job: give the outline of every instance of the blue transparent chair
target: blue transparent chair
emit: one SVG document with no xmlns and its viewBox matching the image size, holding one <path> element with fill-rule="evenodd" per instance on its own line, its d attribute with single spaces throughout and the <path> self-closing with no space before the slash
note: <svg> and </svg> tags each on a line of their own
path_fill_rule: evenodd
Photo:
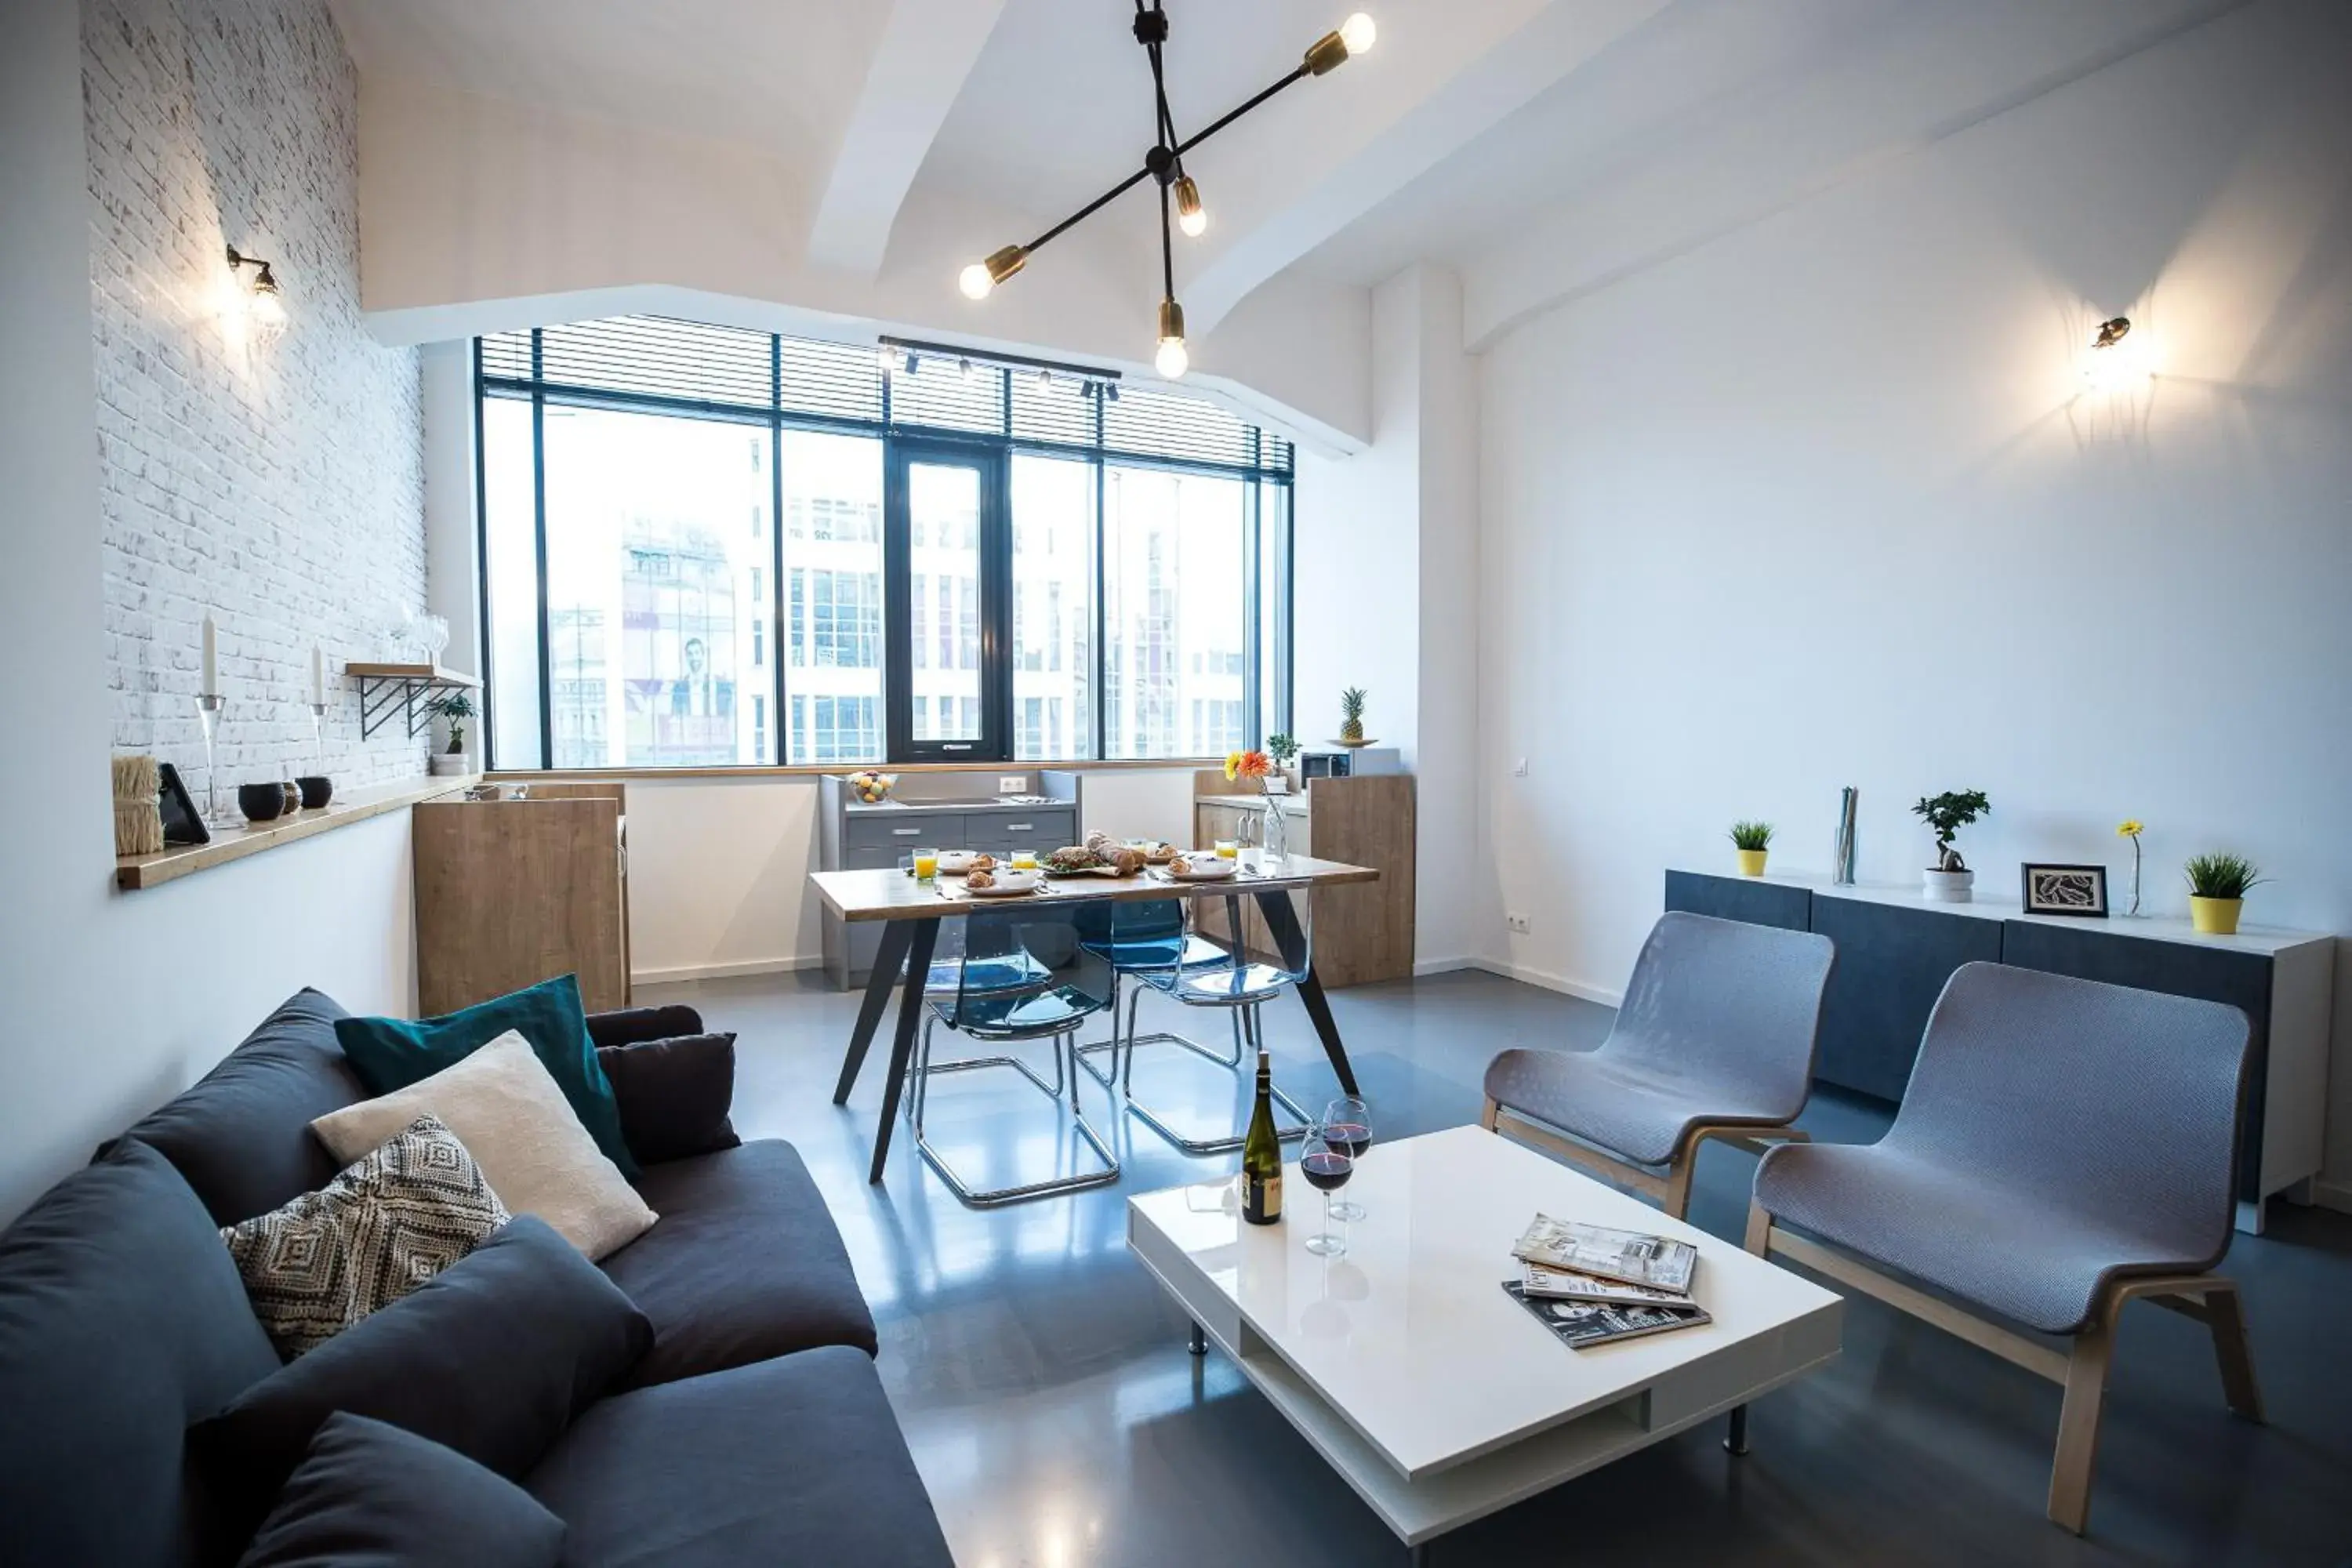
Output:
<svg viewBox="0 0 2352 1568">
<path fill-rule="evenodd" d="M 945 955 L 934 961 L 927 976 L 926 1013 L 917 1049 L 909 1058 L 904 1110 L 921 1156 L 965 1205 L 986 1207 L 1116 1183 L 1121 1169 L 1109 1146 L 1087 1121 L 1079 1101 L 1075 1059 L 1075 1039 L 1085 1020 L 1112 1006 L 1112 975 L 1108 961 L 1086 945 L 1073 917 L 1078 906 L 1023 904 L 1015 908 L 977 910 L 959 921 L 943 921 L 940 941 Z M 1058 1106 L 1066 1091 L 1074 1126 L 1103 1167 L 1017 1185 L 974 1189 L 929 1142 L 924 1129 L 930 1079 L 937 1074 L 1010 1067 Z M 940 1024 L 976 1040 L 1002 1044 L 1052 1041 L 1055 1068 L 1050 1080 L 1017 1055 L 1004 1053 L 935 1061 L 932 1052 L 934 1028 Z"/>
<path fill-rule="evenodd" d="M 1138 1045 L 1170 1042 L 1236 1072 L 1254 1071 L 1255 1052 L 1264 1045 L 1259 1012 L 1265 1003 L 1294 988 L 1308 971 L 1311 956 L 1311 902 L 1307 889 L 1275 893 L 1289 910 L 1288 930 L 1280 939 L 1256 908 L 1257 895 L 1226 890 L 1174 900 L 1179 932 L 1171 932 L 1165 910 L 1124 942 L 1125 928 L 1115 922 L 1112 947 L 1121 954 L 1122 972 L 1139 981 L 1129 1002 L 1127 1027 L 1112 1043 L 1124 1047 L 1113 1059 L 1128 1110 L 1181 1150 L 1196 1156 L 1227 1152 L 1242 1148 L 1246 1132 L 1200 1138 L 1181 1133 L 1164 1115 L 1136 1099 L 1132 1087 L 1133 1057 Z M 1136 1034 L 1135 1009 L 1146 991 L 1155 992 L 1184 1006 L 1226 1009 L 1234 1039 L 1231 1053 L 1221 1053 L 1176 1033 Z M 1285 1142 L 1303 1136 L 1311 1119 L 1307 1110 L 1277 1086 L 1273 1097 L 1297 1121 L 1276 1130 Z M 1109 909 L 1163 910 L 1158 902 Z"/>
<path fill-rule="evenodd" d="M 1135 1035 L 1136 1008 L 1150 987 L 1140 982 L 1130 987 L 1122 985 L 1127 977 L 1158 970 L 1213 965 L 1226 961 L 1225 950 L 1188 930 L 1185 899 L 1172 898 L 1145 901 L 1092 902 L 1076 907 L 1076 915 L 1085 945 L 1108 961 L 1112 976 L 1109 1037 L 1077 1047 L 1078 1062 L 1103 1088 L 1118 1092 L 1122 1045 L 1173 1044 L 1229 1069 L 1240 1066 L 1238 1047 L 1231 1055 L 1172 1032 Z M 1097 1070 L 1089 1058 L 1108 1053 L 1109 1071 Z M 1127 1000 L 1124 1031 L 1118 1005 L 1124 989 Z"/>
</svg>

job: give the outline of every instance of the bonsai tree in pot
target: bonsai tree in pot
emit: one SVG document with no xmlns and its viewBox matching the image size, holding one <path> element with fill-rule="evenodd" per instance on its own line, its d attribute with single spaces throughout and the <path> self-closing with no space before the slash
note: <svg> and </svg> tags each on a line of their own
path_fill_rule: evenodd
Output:
<svg viewBox="0 0 2352 1568">
<path fill-rule="evenodd" d="M 1735 846 L 1741 875 L 1760 878 L 1764 873 L 1769 843 L 1773 836 L 1772 825 L 1752 821 L 1738 821 L 1730 826 L 1729 836 Z"/>
<path fill-rule="evenodd" d="M 2242 857 L 2230 852 L 2198 855 L 2186 862 L 2183 869 L 2190 889 L 2190 909 L 2193 930 L 2202 933 L 2230 935 L 2237 932 L 2244 894 L 2263 880 L 2253 863 Z"/>
<path fill-rule="evenodd" d="M 1285 793 L 1289 787 L 1289 767 L 1299 749 L 1297 741 L 1287 732 L 1279 732 L 1267 737 L 1264 750 L 1275 765 L 1277 772 L 1268 777 L 1267 784 L 1270 793 Z"/>
<path fill-rule="evenodd" d="M 436 774 L 456 774 L 468 771 L 465 742 L 467 721 L 475 717 L 478 710 L 469 694 L 461 689 L 445 692 L 429 700 L 425 705 L 427 711 L 444 720 L 447 727 L 448 743 L 445 751 L 430 758 L 430 771 Z"/>
<path fill-rule="evenodd" d="M 1969 869 L 1955 845 L 1957 831 L 1990 813 L 1990 804 L 1984 791 L 1972 790 L 1961 792 L 1947 792 L 1933 797 L 1922 797 L 1912 809 L 1935 831 L 1938 861 L 1923 872 L 1926 897 L 1941 901 L 1969 902 L 1972 896 L 1973 872 Z"/>
</svg>

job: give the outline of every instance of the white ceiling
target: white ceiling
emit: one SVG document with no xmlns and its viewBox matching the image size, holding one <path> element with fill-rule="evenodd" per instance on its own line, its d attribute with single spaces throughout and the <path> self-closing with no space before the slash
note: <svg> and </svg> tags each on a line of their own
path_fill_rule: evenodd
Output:
<svg viewBox="0 0 2352 1568">
<path fill-rule="evenodd" d="M 373 294 L 419 308 L 551 294 L 589 283 L 676 285 L 854 318 L 981 335 L 1092 312 L 1103 318 L 1042 346 L 1085 353 L 1134 337 L 1158 292 L 1151 192 L 1139 189 L 1042 255 L 1009 298 L 975 309 L 953 295 L 955 268 L 998 245 L 1028 238 L 1138 166 L 1151 137 L 1150 78 L 1125 0 L 331 0 L 364 80 L 524 108 L 530 124 L 426 97 L 362 130 L 362 172 L 425 205 L 376 250 Z M 1764 216 L 2247 2 L 2243 0 L 1169 0 L 1168 86 L 1180 132 L 1188 133 L 1293 68 L 1307 44 L 1360 4 L 1381 26 L 1370 54 L 1292 88 L 1188 159 L 1213 214 L 1206 237 L 1178 242 L 1177 290 L 1202 336 L 1255 295 L 1257 315 L 1297 320 L 1305 294 L 1349 295 L 1423 259 L 1460 269 L 1472 347 L 1534 312 Z M 615 125 L 656 149 L 636 161 L 667 226 L 657 249 L 589 264 L 643 223 L 599 209 L 614 155 L 593 149 L 564 164 L 562 143 L 607 148 Z M 474 171 L 495 163 L 520 171 L 492 196 Z M 748 187 L 765 192 L 758 225 L 736 221 Z M 438 196 L 462 174 L 480 188 L 463 204 Z M 542 198 L 576 231 L 551 242 Z M 1334 324 L 1364 319 L 1360 302 L 1326 312 Z"/>
</svg>

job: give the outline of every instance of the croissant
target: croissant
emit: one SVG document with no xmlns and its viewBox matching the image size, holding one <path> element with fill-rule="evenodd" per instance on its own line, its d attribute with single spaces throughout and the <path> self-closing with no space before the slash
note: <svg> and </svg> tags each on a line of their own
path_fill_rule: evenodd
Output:
<svg viewBox="0 0 2352 1568">
<path fill-rule="evenodd" d="M 979 853 L 972 856 L 969 862 L 969 869 L 973 872 L 986 872 L 993 869 L 998 863 L 992 855 L 985 853 Z"/>
<path fill-rule="evenodd" d="M 1120 877 L 1132 877 L 1140 872 L 1146 863 L 1145 856 L 1141 851 L 1120 845 L 1105 852 L 1105 858 Z"/>
<path fill-rule="evenodd" d="M 972 889 L 987 889 L 997 885 L 992 871 L 975 867 L 966 878 L 966 887 Z"/>
</svg>

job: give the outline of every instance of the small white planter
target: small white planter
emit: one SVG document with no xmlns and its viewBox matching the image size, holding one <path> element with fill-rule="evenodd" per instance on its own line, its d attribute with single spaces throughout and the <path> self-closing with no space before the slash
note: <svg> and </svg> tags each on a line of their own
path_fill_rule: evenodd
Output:
<svg viewBox="0 0 2352 1568">
<path fill-rule="evenodd" d="M 429 773 L 431 776 L 456 776 L 467 774 L 474 771 L 469 754 L 461 752 L 434 752 L 429 758 Z"/>
<path fill-rule="evenodd" d="M 1931 868 L 1923 870 L 1924 895 L 1928 901 L 1955 902 L 1971 902 L 1974 873 L 1968 870 L 1950 872 Z"/>
</svg>

